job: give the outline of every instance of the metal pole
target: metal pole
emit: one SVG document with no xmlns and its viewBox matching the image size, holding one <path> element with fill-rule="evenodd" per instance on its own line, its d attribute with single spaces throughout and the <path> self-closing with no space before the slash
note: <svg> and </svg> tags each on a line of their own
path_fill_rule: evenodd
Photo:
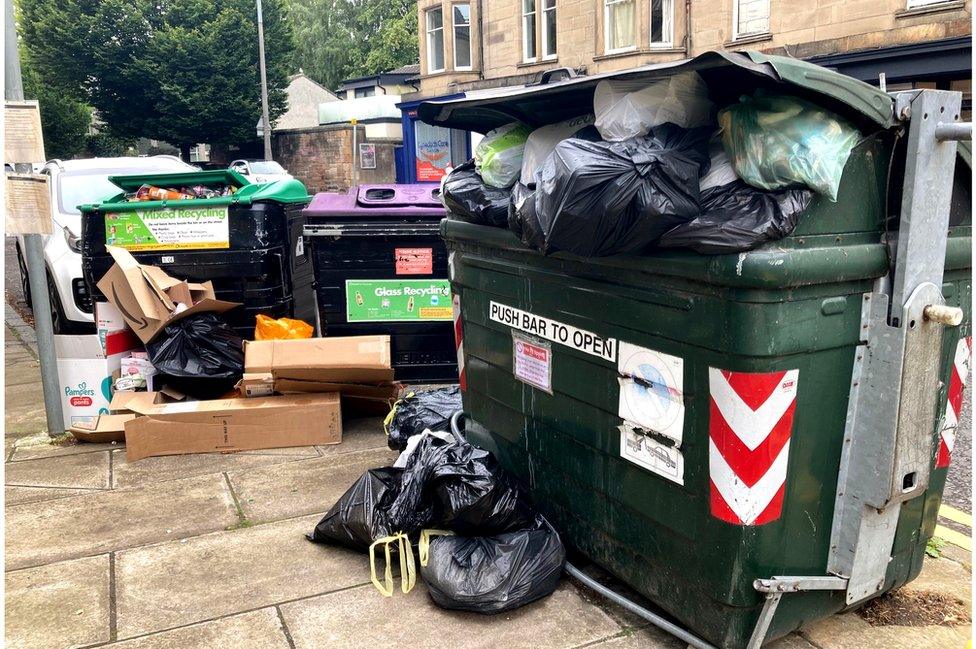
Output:
<svg viewBox="0 0 976 649">
<path fill-rule="evenodd" d="M 269 111 L 266 68 L 265 61 L 264 28 L 262 8 L 262 0 L 256 0 L 258 33 L 259 61 L 261 88 L 262 118 L 262 130 L 264 145 L 264 158 L 267 160 L 272 160 L 271 138 L 271 129 L 269 115 Z"/>
<path fill-rule="evenodd" d="M 64 433 L 64 426 L 56 357 L 54 345 L 52 319 L 46 269 L 43 252 L 44 236 L 37 234 L 26 234 L 25 239 L 25 253 L 29 277 L 29 286 L 31 291 L 47 427 L 49 435 L 58 435 Z M 24 98 L 13 5 L 13 0 L 5 0 L 5 98 L 12 100 L 23 100 Z M 32 161 L 11 161 L 19 164 Z M 51 218 L 48 213 L 40 218 Z M 28 163 L 26 171 L 31 171 Z"/>
</svg>

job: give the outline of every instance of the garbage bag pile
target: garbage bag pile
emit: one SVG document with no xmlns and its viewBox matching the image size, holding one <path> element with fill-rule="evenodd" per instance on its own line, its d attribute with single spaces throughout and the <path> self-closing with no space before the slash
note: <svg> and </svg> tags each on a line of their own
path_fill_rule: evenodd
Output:
<svg viewBox="0 0 976 649">
<path fill-rule="evenodd" d="M 384 595 L 392 595 L 391 555 L 396 554 L 401 566 L 401 589 L 406 593 L 412 588 L 415 576 L 412 544 L 418 542 L 420 569 L 435 602 L 443 607 L 487 613 L 511 610 L 554 592 L 565 560 L 565 550 L 557 532 L 531 506 L 523 490 L 490 453 L 449 434 L 427 431 L 409 438 L 407 448 L 392 467 L 372 469 L 363 474 L 324 516 L 307 538 L 313 542 L 338 544 L 352 549 L 369 552 L 373 582 Z M 377 576 L 375 554 L 380 547 L 386 556 L 386 579 L 383 583 Z"/>
<path fill-rule="evenodd" d="M 384 422 L 384 429 L 388 438 L 388 445 L 392 450 L 402 451 L 406 448 L 408 439 L 427 430 L 436 431 L 448 431 L 451 416 L 462 408 L 461 392 L 458 385 L 441 388 L 419 392 L 410 392 L 404 397 L 397 400 Z"/>
<path fill-rule="evenodd" d="M 214 312 L 203 312 L 182 318 L 166 326 L 161 334 L 145 344 L 150 360 L 157 372 L 167 375 L 169 385 L 184 394 L 199 399 L 215 399 L 232 390 L 243 375 L 244 369 L 243 339 L 236 334 L 224 318 Z"/>
<path fill-rule="evenodd" d="M 791 235 L 803 213 L 818 196 L 834 202 L 849 154 L 862 138 L 857 128 L 845 119 L 806 100 L 760 89 L 723 108 L 712 103 L 706 83 L 693 71 L 654 81 L 603 80 L 595 88 L 593 114 L 532 129 L 514 122 L 489 132 L 479 145 L 475 160 L 458 167 L 444 179 L 444 201 L 450 216 L 478 224 L 506 227 L 528 246 L 548 255 L 560 251 L 586 257 L 642 253 L 655 248 L 687 248 L 703 254 L 724 254 L 749 250 Z M 513 169 L 516 159 L 522 163 L 519 174 Z M 507 202 L 507 213 L 503 219 L 502 204 Z"/>
</svg>

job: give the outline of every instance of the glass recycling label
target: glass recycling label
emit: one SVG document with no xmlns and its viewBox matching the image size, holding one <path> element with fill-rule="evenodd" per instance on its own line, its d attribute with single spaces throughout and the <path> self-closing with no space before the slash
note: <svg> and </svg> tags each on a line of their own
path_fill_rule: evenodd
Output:
<svg viewBox="0 0 976 649">
<path fill-rule="evenodd" d="M 209 249 L 229 249 L 229 228 L 228 207 L 218 207 L 168 208 L 107 213 L 105 219 L 105 242 L 131 251 Z"/>
<path fill-rule="evenodd" d="M 452 320 L 452 306 L 449 280 L 444 280 L 346 280 L 346 308 L 347 322 L 417 321 Z"/>
</svg>

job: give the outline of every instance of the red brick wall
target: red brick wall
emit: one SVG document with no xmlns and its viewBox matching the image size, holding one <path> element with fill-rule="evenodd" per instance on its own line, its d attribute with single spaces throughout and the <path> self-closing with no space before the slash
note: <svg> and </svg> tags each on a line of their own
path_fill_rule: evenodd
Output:
<svg viewBox="0 0 976 649">
<path fill-rule="evenodd" d="M 273 151 L 275 159 L 293 175 L 304 183 L 310 194 L 321 192 L 344 192 L 356 181 L 354 165 L 351 125 L 317 127 L 299 131 L 288 131 L 273 133 Z M 395 178 L 394 145 L 400 143 L 387 140 L 372 141 L 376 146 L 376 170 L 358 170 L 358 184 L 375 183 L 393 183 Z M 363 126 L 358 126 L 357 142 L 372 142 L 365 137 Z M 358 166 L 358 158 L 354 161 Z"/>
</svg>

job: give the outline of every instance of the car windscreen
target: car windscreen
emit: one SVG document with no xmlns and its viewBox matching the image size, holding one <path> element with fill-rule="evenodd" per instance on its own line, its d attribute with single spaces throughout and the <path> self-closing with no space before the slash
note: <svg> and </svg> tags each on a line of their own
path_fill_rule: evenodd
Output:
<svg viewBox="0 0 976 649">
<path fill-rule="evenodd" d="M 287 173 L 281 165 L 273 161 L 253 161 L 249 163 L 250 169 L 252 174 L 285 174 Z"/>
<path fill-rule="evenodd" d="M 78 205 L 97 203 L 118 194 L 122 190 L 108 180 L 109 175 L 113 175 L 118 172 L 98 171 L 96 172 L 72 173 L 68 172 L 60 174 L 58 182 L 58 197 L 60 212 L 67 214 L 79 214 Z"/>
</svg>

